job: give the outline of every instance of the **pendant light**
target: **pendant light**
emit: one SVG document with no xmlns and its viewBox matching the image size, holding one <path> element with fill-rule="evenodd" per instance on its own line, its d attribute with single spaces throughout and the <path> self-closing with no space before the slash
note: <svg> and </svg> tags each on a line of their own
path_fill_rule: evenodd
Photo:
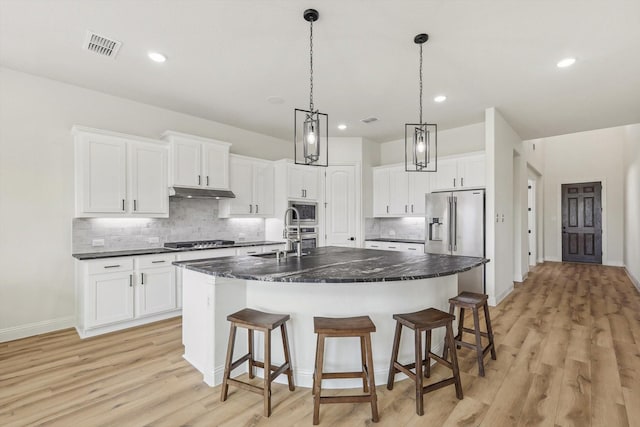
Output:
<svg viewBox="0 0 640 427">
<path fill-rule="evenodd" d="M 300 164 L 326 167 L 328 164 L 328 115 L 320 112 L 314 108 L 313 97 L 313 23 L 318 20 L 319 14 L 317 10 L 313 9 L 306 9 L 303 14 L 304 19 L 310 24 L 310 87 L 309 110 L 295 109 L 294 116 L 294 156 L 296 164 Z"/>
<path fill-rule="evenodd" d="M 430 37 L 426 34 L 422 33 L 415 36 L 414 42 L 419 45 L 420 50 L 419 65 L 419 123 L 409 123 L 405 124 L 405 170 L 409 172 L 437 172 L 437 125 L 423 122 L 423 108 L 422 104 L 423 96 L 423 73 L 422 69 L 423 57 L 423 45 Z"/>
</svg>

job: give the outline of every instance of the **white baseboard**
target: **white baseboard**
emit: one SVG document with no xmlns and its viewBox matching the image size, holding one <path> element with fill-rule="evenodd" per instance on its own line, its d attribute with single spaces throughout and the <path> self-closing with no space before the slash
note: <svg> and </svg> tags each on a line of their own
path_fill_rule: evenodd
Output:
<svg viewBox="0 0 640 427">
<path fill-rule="evenodd" d="M 541 257 L 537 259 L 537 264 L 540 264 L 544 262 L 546 260 L 542 257 Z"/>
<path fill-rule="evenodd" d="M 544 261 L 555 262 L 562 262 L 562 260 L 561 258 L 553 257 L 546 257 L 545 256 Z"/>
<path fill-rule="evenodd" d="M 638 291 L 640 292 L 640 279 L 634 277 L 625 265 L 625 267 L 624 269 L 627 275 Z"/>
<path fill-rule="evenodd" d="M 624 263 L 620 261 L 608 261 L 605 263 L 602 264 L 608 266 L 621 267 L 625 267 Z"/>
<path fill-rule="evenodd" d="M 497 306 L 500 302 L 501 302 L 512 292 L 514 288 L 512 284 L 499 295 L 495 296 L 489 296 L 488 300 L 488 304 L 493 307 Z"/>
<path fill-rule="evenodd" d="M 81 339 L 92 337 L 133 327 L 139 326 L 158 321 L 180 316 L 183 310 L 179 309 L 167 312 L 145 317 L 104 326 L 90 329 L 83 329 L 76 326 L 76 330 Z"/>
<path fill-rule="evenodd" d="M 75 323 L 75 316 L 67 316 L 61 318 L 53 319 L 37 322 L 6 328 L 0 329 L 0 342 L 10 341 L 32 336 L 74 327 Z"/>
</svg>

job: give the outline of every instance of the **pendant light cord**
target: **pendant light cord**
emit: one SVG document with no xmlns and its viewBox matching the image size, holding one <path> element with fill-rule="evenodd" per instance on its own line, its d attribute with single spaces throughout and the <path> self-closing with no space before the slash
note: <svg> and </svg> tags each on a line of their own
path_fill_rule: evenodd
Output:
<svg viewBox="0 0 640 427">
<path fill-rule="evenodd" d="M 419 71 L 419 97 L 420 95 L 419 104 L 419 123 L 422 124 L 423 110 L 423 46 L 424 45 L 420 44 L 420 48 Z"/>
<path fill-rule="evenodd" d="M 313 93 L 313 20 L 310 20 L 310 108 L 310 112 L 314 112 Z"/>
</svg>

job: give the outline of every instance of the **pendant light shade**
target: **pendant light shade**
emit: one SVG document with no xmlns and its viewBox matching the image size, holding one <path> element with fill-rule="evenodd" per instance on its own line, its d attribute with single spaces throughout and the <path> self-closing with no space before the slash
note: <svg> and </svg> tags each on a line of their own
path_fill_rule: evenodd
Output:
<svg viewBox="0 0 640 427">
<path fill-rule="evenodd" d="M 422 65 L 422 61 L 423 57 L 422 52 L 423 45 L 428 39 L 428 34 L 419 34 L 414 37 L 414 42 L 419 45 L 420 49 L 419 74 L 420 78 L 419 83 L 419 123 L 405 123 L 405 170 L 411 172 L 437 172 L 437 125 L 423 122 L 422 115 L 422 88 L 423 84 Z"/>
<path fill-rule="evenodd" d="M 300 164 L 326 167 L 328 164 L 328 115 L 320 112 L 314 108 L 313 99 L 313 23 L 319 19 L 319 13 L 314 9 L 306 9 L 303 15 L 304 19 L 310 23 L 310 89 L 309 110 L 295 109 L 294 114 L 294 158 L 296 164 Z"/>
</svg>

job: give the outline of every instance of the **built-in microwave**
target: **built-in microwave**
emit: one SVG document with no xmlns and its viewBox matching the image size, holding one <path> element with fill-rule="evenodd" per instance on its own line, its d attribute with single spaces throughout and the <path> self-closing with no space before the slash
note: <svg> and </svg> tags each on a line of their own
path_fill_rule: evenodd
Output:
<svg viewBox="0 0 640 427">
<path fill-rule="evenodd" d="M 300 223 L 307 225 L 318 225 L 318 204 L 314 202 L 289 201 L 289 207 L 296 209 L 299 214 L 300 218 Z M 297 216 L 295 212 L 291 211 L 290 225 L 291 224 L 295 225 L 297 221 Z"/>
</svg>

